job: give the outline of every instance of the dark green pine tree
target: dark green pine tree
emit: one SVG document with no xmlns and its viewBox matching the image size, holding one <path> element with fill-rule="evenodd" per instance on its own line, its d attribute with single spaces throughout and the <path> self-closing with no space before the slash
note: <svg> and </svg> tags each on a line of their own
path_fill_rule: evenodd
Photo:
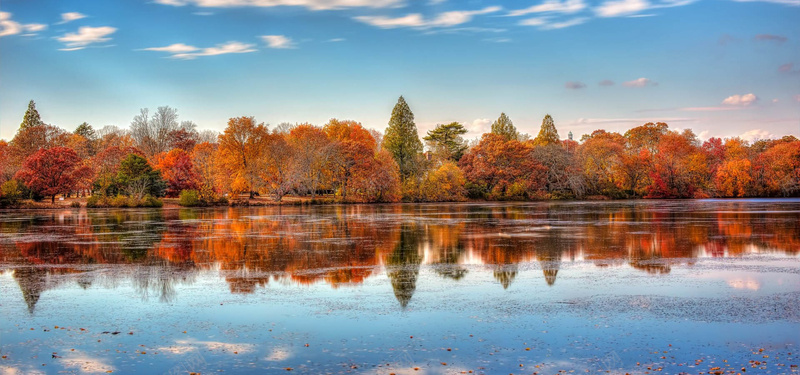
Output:
<svg viewBox="0 0 800 375">
<path fill-rule="evenodd" d="M 97 140 L 96 133 L 92 126 L 85 122 L 84 122 L 78 126 L 74 132 L 74 134 L 82 136 L 88 140 L 93 141 Z"/>
<path fill-rule="evenodd" d="M 22 122 L 20 126 L 21 129 L 24 129 L 35 126 L 43 125 L 41 118 L 35 106 L 35 102 L 32 100 L 30 100 L 27 110 L 25 114 Z"/>
<path fill-rule="evenodd" d="M 519 135 L 513 123 L 510 119 L 505 113 L 501 113 L 500 117 L 492 124 L 491 129 L 491 133 L 503 136 L 507 140 L 515 140 L 519 138 Z"/>
<path fill-rule="evenodd" d="M 467 149 L 467 147 L 461 135 L 466 134 L 467 130 L 459 122 L 453 122 L 448 124 L 438 124 L 435 129 L 428 131 L 427 136 L 423 138 L 435 152 L 442 152 L 446 154 L 446 158 L 458 161 Z"/>
<path fill-rule="evenodd" d="M 553 120 L 551 116 L 548 113 L 544 118 L 541 126 L 540 131 L 537 136 L 534 140 L 534 145 L 538 146 L 557 145 L 561 143 L 558 133 Z"/>
<path fill-rule="evenodd" d="M 401 176 L 404 180 L 413 174 L 417 166 L 418 156 L 423 150 L 422 143 L 419 138 L 416 126 L 414 122 L 414 116 L 406 102 L 401 95 L 393 110 L 383 141 L 383 147 L 391 153 L 398 164 Z"/>
</svg>

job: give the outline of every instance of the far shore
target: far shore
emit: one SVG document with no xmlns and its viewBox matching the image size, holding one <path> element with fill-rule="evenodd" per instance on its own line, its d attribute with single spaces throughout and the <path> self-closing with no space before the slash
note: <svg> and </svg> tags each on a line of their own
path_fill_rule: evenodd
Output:
<svg viewBox="0 0 800 375">
<path fill-rule="evenodd" d="M 232 203 L 194 207 L 186 207 L 179 205 L 179 198 L 161 198 L 164 204 L 160 209 L 191 208 L 238 207 L 302 206 L 307 205 L 333 205 L 340 204 L 349 205 L 353 204 L 376 205 L 411 203 L 489 203 L 512 202 L 520 203 L 547 202 L 578 202 L 605 201 L 650 200 L 665 200 L 661 198 L 638 198 L 616 199 L 604 196 L 591 196 L 580 199 L 538 200 L 498 200 L 470 199 L 462 201 L 434 202 L 348 202 L 336 201 L 330 196 L 322 196 L 313 200 L 309 197 L 287 196 L 279 202 L 269 197 L 260 197 L 248 198 L 243 195 Z M 19 206 L 0 208 L 0 210 L 41 210 L 64 209 L 86 209 L 87 197 L 67 198 L 56 200 L 53 205 L 47 200 L 37 202 L 30 200 L 24 200 Z M 779 197 L 775 198 L 763 197 L 746 197 L 744 198 L 724 198 L 728 199 L 770 199 L 793 198 L 791 197 Z M 125 207 L 91 207 L 92 210 L 125 209 Z M 76 203 L 81 206 L 77 208 Z"/>
</svg>

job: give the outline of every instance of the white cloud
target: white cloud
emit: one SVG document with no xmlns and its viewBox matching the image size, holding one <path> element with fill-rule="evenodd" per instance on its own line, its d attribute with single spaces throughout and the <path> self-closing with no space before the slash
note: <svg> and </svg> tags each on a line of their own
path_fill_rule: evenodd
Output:
<svg viewBox="0 0 800 375">
<path fill-rule="evenodd" d="M 608 0 L 593 9 L 598 17 L 644 16 L 652 16 L 652 14 L 644 15 L 637 14 L 646 10 L 682 6 L 690 4 L 698 0 L 662 0 L 653 3 L 647 0 Z"/>
<path fill-rule="evenodd" d="M 28 33 L 24 35 L 35 35 L 35 33 L 46 29 L 48 25 L 35 23 L 27 24 L 21 24 L 13 20 L 12 19 L 12 14 L 8 12 L 0 12 L 0 37 L 14 35 L 24 32 Z"/>
<path fill-rule="evenodd" d="M 649 8 L 650 4 L 645 0 L 618 0 L 614 1 L 607 1 L 595 8 L 595 13 L 601 17 L 615 17 L 635 14 Z"/>
<path fill-rule="evenodd" d="M 313 10 L 330 10 L 362 7 L 369 8 L 382 8 L 399 7 L 404 4 L 404 0 L 155 0 L 155 2 L 160 4 L 174 6 L 194 5 L 200 7 L 266 7 L 289 6 L 298 6 Z"/>
<path fill-rule="evenodd" d="M 328 42 L 343 42 L 347 40 L 344 38 L 331 38 L 333 39 L 329 39 Z"/>
<path fill-rule="evenodd" d="M 489 127 L 493 120 L 484 118 L 478 118 L 469 123 L 465 124 L 465 126 L 471 135 L 472 134 L 480 135 L 486 133 L 489 129 Z"/>
<path fill-rule="evenodd" d="M 23 28 L 26 32 L 31 33 L 35 33 L 47 29 L 48 25 L 44 24 L 26 24 L 21 26 L 23 27 Z"/>
<path fill-rule="evenodd" d="M 628 87 L 635 87 L 637 88 L 651 86 L 655 86 L 658 84 L 647 78 L 639 78 L 631 81 L 623 82 L 622 85 Z"/>
<path fill-rule="evenodd" d="M 173 54 L 191 52 L 199 50 L 200 48 L 180 43 L 176 43 L 168 46 L 162 47 L 154 47 L 142 49 L 147 51 L 168 52 Z"/>
<path fill-rule="evenodd" d="M 289 49 L 296 48 L 291 38 L 289 38 L 283 35 L 264 35 L 260 37 L 262 38 L 269 48 L 278 49 Z"/>
<path fill-rule="evenodd" d="M 154 47 L 141 49 L 147 51 L 166 52 L 171 54 L 170 58 L 183 59 L 187 60 L 202 56 L 212 56 L 237 53 L 248 53 L 257 51 L 254 44 L 248 44 L 232 41 L 223 44 L 219 44 L 215 47 L 201 48 L 189 45 L 178 43 L 162 47 Z"/>
<path fill-rule="evenodd" d="M 61 49 L 63 51 L 69 51 L 82 49 L 91 44 L 105 42 L 111 40 L 108 36 L 116 31 L 116 28 L 107 26 L 93 27 L 83 26 L 85 27 L 80 27 L 76 33 L 68 33 L 56 39 L 65 44 L 65 48 Z"/>
<path fill-rule="evenodd" d="M 800 103 L 800 94 L 794 96 L 794 100 L 799 103 Z"/>
<path fill-rule="evenodd" d="M 565 21 L 555 22 L 550 22 L 550 17 L 535 17 L 533 18 L 525 19 L 519 22 L 519 25 L 526 26 L 534 26 L 541 30 L 549 30 L 560 29 L 578 25 L 585 23 L 589 19 L 586 17 L 578 17 L 570 19 Z"/>
<path fill-rule="evenodd" d="M 529 14 L 544 13 L 562 13 L 569 14 L 579 12 L 587 7 L 586 3 L 582 0 L 564 0 L 563 2 L 558 0 L 548 0 L 540 4 L 523 9 L 515 10 L 509 12 L 508 16 L 520 16 Z"/>
<path fill-rule="evenodd" d="M 519 25 L 526 26 L 542 26 L 546 24 L 548 19 L 543 17 L 534 17 L 536 18 L 531 18 L 523 20 L 519 22 Z"/>
<path fill-rule="evenodd" d="M 432 19 L 426 20 L 420 13 L 415 13 L 400 17 L 370 16 L 363 16 L 355 17 L 356 20 L 374 26 L 387 29 L 391 28 L 408 27 L 422 29 L 437 27 L 450 27 L 470 22 L 474 16 L 497 12 L 503 8 L 496 6 L 491 6 L 480 10 L 468 11 L 454 11 L 444 12 Z"/>
<path fill-rule="evenodd" d="M 757 96 L 752 93 L 741 95 L 733 95 L 723 100 L 722 104 L 731 106 L 735 106 L 744 107 L 749 106 L 755 103 L 759 100 Z"/>
<path fill-rule="evenodd" d="M 62 13 L 61 16 L 62 20 L 57 24 L 62 24 L 84 18 L 88 17 L 87 16 L 78 12 L 69 12 L 65 13 Z"/>
<path fill-rule="evenodd" d="M 738 136 L 742 139 L 747 141 L 752 142 L 759 140 L 771 139 L 775 138 L 775 135 L 766 130 L 760 129 L 752 129 Z"/>
</svg>

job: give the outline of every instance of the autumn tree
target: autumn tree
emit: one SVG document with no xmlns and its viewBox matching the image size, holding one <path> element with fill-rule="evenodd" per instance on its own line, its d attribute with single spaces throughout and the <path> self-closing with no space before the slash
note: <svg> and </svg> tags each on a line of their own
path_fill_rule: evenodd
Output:
<svg viewBox="0 0 800 375">
<path fill-rule="evenodd" d="M 457 162 L 463 155 L 467 148 L 467 145 L 462 136 L 468 132 L 459 122 L 453 122 L 448 124 L 438 124 L 435 129 L 428 131 L 424 139 L 427 143 L 429 148 L 432 153 L 442 160 L 452 160 Z"/>
<path fill-rule="evenodd" d="M 648 188 L 648 196 L 654 198 L 685 198 L 694 197 L 701 193 L 705 187 L 703 177 L 707 168 L 705 156 L 700 150 L 696 137 L 691 131 L 687 130 L 682 133 L 674 132 L 668 132 L 660 136 L 657 146 L 657 152 L 653 157 L 653 164 L 650 174 L 651 182 Z"/>
<path fill-rule="evenodd" d="M 589 136 L 584 138 L 583 143 L 578 147 L 577 156 L 590 194 L 600 194 L 613 197 L 621 197 L 621 182 L 618 177 L 622 164 L 621 158 L 624 152 L 625 140 L 619 133 L 610 133 L 603 130 L 596 130 Z"/>
<path fill-rule="evenodd" d="M 435 169 L 428 172 L 420 187 L 420 200 L 428 202 L 455 201 L 460 201 L 466 199 L 466 190 L 465 188 L 466 180 L 463 173 L 453 161 L 445 161 L 442 165 Z"/>
<path fill-rule="evenodd" d="M 277 203 L 292 190 L 297 179 L 298 172 L 295 154 L 283 133 L 275 133 L 266 135 L 262 158 L 256 159 L 256 165 L 261 183 Z"/>
<path fill-rule="evenodd" d="M 41 118 L 36 108 L 34 100 L 30 100 L 22 122 L 19 129 L 25 129 L 31 127 L 45 125 Z"/>
<path fill-rule="evenodd" d="M 510 119 L 505 113 L 501 113 L 499 117 L 491 126 L 491 133 L 502 136 L 507 140 L 518 140 L 520 135 Z"/>
<path fill-rule="evenodd" d="M 785 142 L 775 142 L 766 150 L 759 155 L 756 162 L 756 168 L 760 170 L 763 175 L 763 182 L 764 186 L 762 195 L 781 196 L 794 196 L 800 194 L 800 141 L 787 141 Z"/>
<path fill-rule="evenodd" d="M 20 168 L 25 159 L 32 155 L 39 150 L 58 146 L 63 147 L 68 144 L 69 134 L 62 129 L 52 125 L 43 124 L 34 126 L 21 127 L 14 137 L 11 141 L 9 150 L 10 162 L 16 169 Z"/>
<path fill-rule="evenodd" d="M 551 116 L 548 113 L 543 119 L 541 127 L 539 133 L 533 141 L 533 145 L 537 146 L 560 145 L 561 143 L 558 133 L 553 120 Z"/>
<path fill-rule="evenodd" d="M 154 197 L 163 197 L 166 189 L 166 184 L 162 178 L 160 171 L 154 169 L 146 159 L 141 156 L 134 154 L 129 154 L 126 158 L 121 161 L 117 174 L 117 180 L 122 191 L 127 195 L 141 200 L 145 195 L 150 195 Z"/>
<path fill-rule="evenodd" d="M 628 143 L 628 148 L 634 153 L 639 153 L 640 150 L 645 149 L 651 154 L 655 154 L 661 137 L 669 132 L 667 123 L 660 122 L 654 123 L 650 122 L 641 126 L 630 129 L 625 132 L 624 136 Z"/>
<path fill-rule="evenodd" d="M 542 181 L 544 190 L 551 194 L 552 197 L 581 197 L 585 192 L 585 186 L 582 172 L 573 154 L 559 144 L 546 144 L 533 147 L 531 154 L 532 158 L 543 167 Z"/>
<path fill-rule="evenodd" d="M 408 105 L 402 96 L 400 96 L 394 108 L 387 128 L 385 134 L 382 147 L 392 154 L 400 169 L 401 178 L 405 179 L 417 172 L 418 155 L 422 153 L 423 147 L 418 135 L 417 128 L 414 121 L 414 116 Z"/>
<path fill-rule="evenodd" d="M 468 183 L 468 188 L 473 196 L 484 195 L 494 199 L 526 197 L 530 191 L 539 187 L 541 183 L 541 175 L 544 171 L 544 167 L 530 157 L 531 148 L 523 143 L 516 140 L 508 140 L 503 136 L 491 133 L 483 134 L 479 143 L 469 150 L 458 163 L 461 168 Z"/>
<path fill-rule="evenodd" d="M 26 159 L 21 170 L 16 174 L 16 178 L 25 184 L 34 193 L 51 197 L 51 203 L 55 202 L 55 195 L 70 192 L 74 187 L 77 176 L 86 172 L 80 166 L 80 159 L 74 150 L 63 147 L 55 147 L 46 149 L 41 149 Z"/>
<path fill-rule="evenodd" d="M 178 197 L 183 190 L 196 190 L 199 186 L 198 179 L 190 155 L 182 149 L 173 149 L 168 152 L 156 155 L 155 160 L 155 168 L 161 172 L 162 177 L 166 183 L 166 197 Z"/>
<path fill-rule="evenodd" d="M 334 147 L 330 139 L 323 129 L 309 124 L 301 124 L 292 128 L 287 137 L 289 143 L 295 156 L 297 171 L 298 187 L 301 192 L 310 194 L 313 200 L 325 178 L 328 170 Z"/>
<path fill-rule="evenodd" d="M 228 125 L 223 134 L 219 136 L 219 145 L 216 159 L 219 164 L 222 180 L 226 182 L 223 186 L 230 191 L 237 192 L 248 192 L 252 198 L 260 186 L 259 169 L 258 161 L 264 157 L 265 148 L 269 135 L 268 129 L 263 123 L 258 125 L 253 117 L 239 117 L 229 119 Z"/>
<path fill-rule="evenodd" d="M 216 144 L 205 142 L 196 145 L 193 150 L 191 155 L 194 168 L 194 173 L 197 178 L 199 186 L 200 199 L 207 202 L 213 201 L 217 198 L 216 179 L 217 170 L 215 157 L 217 148 Z"/>
<path fill-rule="evenodd" d="M 15 172 L 11 165 L 10 151 L 10 147 L 6 141 L 0 139 L 0 184 L 12 179 Z"/>
</svg>

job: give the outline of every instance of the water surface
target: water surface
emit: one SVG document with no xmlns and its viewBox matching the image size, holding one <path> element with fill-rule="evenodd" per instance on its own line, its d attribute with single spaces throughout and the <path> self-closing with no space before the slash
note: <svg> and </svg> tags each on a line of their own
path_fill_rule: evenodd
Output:
<svg viewBox="0 0 800 375">
<path fill-rule="evenodd" d="M 304 373 L 556 373 L 560 371 L 588 373 L 702 372 L 797 373 L 800 333 L 800 200 L 735 200 L 381 205 L 141 210 L 0 211 L 0 373 L 217 373 L 264 373 L 293 371 Z"/>
</svg>

